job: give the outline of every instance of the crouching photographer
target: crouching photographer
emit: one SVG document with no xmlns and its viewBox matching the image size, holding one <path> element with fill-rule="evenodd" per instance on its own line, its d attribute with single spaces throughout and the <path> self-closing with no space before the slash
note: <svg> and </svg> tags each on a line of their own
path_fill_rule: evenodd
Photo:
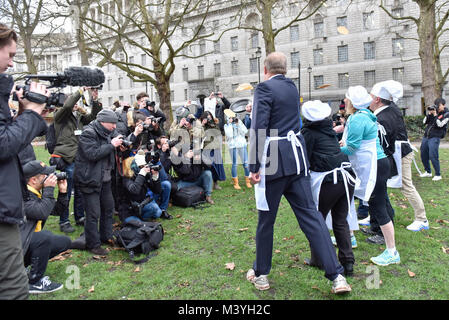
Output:
<svg viewBox="0 0 449 320">
<path fill-rule="evenodd" d="M 201 150 L 196 150 L 194 151 L 192 147 L 184 148 L 188 152 L 179 151 L 176 147 L 172 147 L 172 163 L 174 170 L 180 180 L 177 183 L 177 189 L 194 185 L 202 187 L 205 190 L 206 200 L 209 204 L 215 204 L 211 197 L 212 193 L 213 182 L 212 173 L 210 169 L 210 164 L 204 162 L 201 156 Z M 176 155 L 176 159 L 173 158 Z"/>
<path fill-rule="evenodd" d="M 65 172 L 54 174 L 55 167 L 47 167 L 42 161 L 34 160 L 24 165 L 23 170 L 25 178 L 27 182 L 28 194 L 24 203 L 24 211 L 26 218 L 26 223 L 21 225 L 21 235 L 25 266 L 30 266 L 29 277 L 29 293 L 48 293 L 61 289 L 63 285 L 55 282 L 51 282 L 48 276 L 44 276 L 49 259 L 69 249 L 71 245 L 71 239 L 66 236 L 56 235 L 47 230 L 42 230 L 49 215 L 62 215 L 69 205 L 67 194 L 67 177 Z M 54 189 L 57 184 L 59 191 L 57 201 L 54 198 Z"/>
<path fill-rule="evenodd" d="M 151 194 L 161 194 L 162 190 L 159 174 L 160 166 L 156 165 L 148 164 L 145 158 L 145 154 L 141 151 L 134 157 L 130 157 L 125 160 L 123 164 L 123 175 L 124 173 L 123 183 L 124 189 L 126 194 L 119 208 L 120 219 L 124 222 L 134 219 L 144 220 L 145 221 L 154 218 L 160 218 L 170 219 L 171 217 L 166 211 L 162 211 Z"/>
</svg>

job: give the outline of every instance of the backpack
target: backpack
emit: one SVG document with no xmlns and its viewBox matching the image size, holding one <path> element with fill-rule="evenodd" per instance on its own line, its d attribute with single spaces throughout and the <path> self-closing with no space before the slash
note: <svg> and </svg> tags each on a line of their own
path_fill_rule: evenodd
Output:
<svg viewBox="0 0 449 320">
<path fill-rule="evenodd" d="M 119 230 L 114 231 L 115 242 L 126 249 L 129 254 L 130 260 L 137 264 L 144 263 L 157 254 L 150 255 L 150 252 L 158 249 L 164 236 L 164 231 L 161 224 L 156 222 L 145 222 L 138 220 L 131 220 L 124 223 L 123 227 Z M 135 254 L 146 254 L 145 258 L 138 260 L 134 258 Z"/>
<path fill-rule="evenodd" d="M 46 140 L 45 147 L 48 151 L 52 155 L 56 146 L 56 134 L 55 130 L 54 123 L 53 123 L 48 126 L 48 127 L 46 135 Z"/>
<path fill-rule="evenodd" d="M 197 205 L 205 202 L 205 193 L 204 189 L 195 185 L 191 185 L 193 186 L 184 187 L 178 190 L 172 197 L 173 204 L 178 206 L 185 207 L 196 207 Z"/>
</svg>

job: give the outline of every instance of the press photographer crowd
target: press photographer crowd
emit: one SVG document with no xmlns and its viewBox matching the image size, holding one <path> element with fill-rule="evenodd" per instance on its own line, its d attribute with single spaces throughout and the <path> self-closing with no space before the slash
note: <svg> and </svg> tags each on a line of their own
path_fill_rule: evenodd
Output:
<svg viewBox="0 0 449 320">
<path fill-rule="evenodd" d="M 105 106 L 98 100 L 98 91 L 105 80 L 101 70 L 74 66 L 53 76 L 27 75 L 25 85 L 14 85 L 13 77 L 6 73 L 16 52 L 17 37 L 14 31 L 0 23 L 0 262 L 0 299 L 26 299 L 29 294 L 54 292 L 62 288 L 62 284 L 52 281 L 45 273 L 49 259 L 69 249 L 87 250 L 95 255 L 105 256 L 109 251 L 103 247 L 116 245 L 117 234 L 113 228 L 115 214 L 123 226 L 149 227 L 145 222 L 171 221 L 170 206 L 188 207 L 197 204 L 214 205 L 213 193 L 221 189 L 220 182 L 227 180 L 223 160 L 224 144 L 229 151 L 232 185 L 235 190 L 254 188 L 259 216 L 256 238 L 256 258 L 246 277 L 259 290 L 270 289 L 268 275 L 270 271 L 273 245 L 273 228 L 281 195 L 287 198 L 311 246 L 311 257 L 305 263 L 325 270 L 325 277 L 332 281 L 332 293 L 342 293 L 352 291 L 345 278 L 352 276 L 355 261 L 352 249 L 358 246 L 353 232 L 360 229 L 369 236 L 368 243 L 386 245 L 385 251 L 370 261 L 381 266 L 400 263 L 394 232 L 394 212 L 388 197 L 387 186 L 400 188 L 415 210 L 415 220 L 407 229 L 415 232 L 429 228 L 423 203 L 412 181 L 411 167 L 414 157 L 401 112 L 395 103 L 403 94 L 402 84 L 392 80 L 377 83 L 369 93 L 361 86 L 349 87 L 337 113 L 332 115 L 329 105 L 318 100 L 306 102 L 300 106 L 296 86 L 286 76 L 286 57 L 278 51 L 268 55 L 264 63 L 265 80 L 255 88 L 254 102 L 247 105 L 244 120 L 230 109 L 231 104 L 221 92 L 213 92 L 199 100 L 194 109 L 190 100 L 174 111 L 172 124 L 167 123 L 170 116 L 163 113 L 144 91 L 133 102 L 117 101 L 111 106 Z M 421 147 L 421 157 L 426 171 L 420 177 L 432 177 L 430 161 L 435 169 L 434 181 L 441 179 L 438 151 L 440 139 L 445 135 L 449 116 L 444 99 L 438 98 L 424 119 L 425 133 Z M 75 232 L 74 224 L 84 227 L 84 233 L 74 241 L 68 235 L 57 235 L 44 228 L 49 215 L 58 216 L 60 232 L 67 234 Z M 45 135 L 48 159 L 36 159 L 31 141 Z M 274 144 L 279 166 L 272 175 L 265 166 L 272 154 L 268 154 Z M 215 111 L 206 108 L 204 99 L 216 101 Z M 75 92 L 67 96 L 58 90 L 69 85 Z M 43 118 L 53 111 L 53 122 L 49 127 Z M 238 163 L 243 165 L 244 180 L 238 178 Z M 276 129 L 279 136 L 265 136 L 271 129 Z M 73 199 L 73 222 L 68 208 Z M 256 131 L 261 130 L 266 134 L 262 141 Z M 32 79 L 51 82 L 48 87 Z M 354 198 L 359 200 L 359 208 L 355 209 Z M 335 238 L 330 238 L 329 229 L 333 229 Z M 332 241 L 338 249 L 338 257 L 332 246 Z"/>
</svg>

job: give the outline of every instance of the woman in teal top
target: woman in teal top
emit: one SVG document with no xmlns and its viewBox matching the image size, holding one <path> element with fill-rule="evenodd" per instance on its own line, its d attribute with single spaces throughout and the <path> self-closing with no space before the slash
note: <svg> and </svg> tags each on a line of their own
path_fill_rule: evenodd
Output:
<svg viewBox="0 0 449 320">
<path fill-rule="evenodd" d="M 395 263 L 396 264 L 400 263 L 400 257 L 395 246 L 395 240 L 394 227 L 390 217 L 387 211 L 387 181 L 390 175 L 390 163 L 383 150 L 378 137 L 377 122 L 377 118 L 368 108 L 372 102 L 372 98 L 364 88 L 360 86 L 349 87 L 346 96 L 345 102 L 348 113 L 353 112 L 348 121 L 345 129 L 344 138 L 346 145 L 341 147 L 341 151 L 349 156 L 351 163 L 356 162 L 353 166 L 369 167 L 368 163 L 373 162 L 372 158 L 367 157 L 367 146 L 374 148 L 374 140 L 377 157 L 377 165 L 376 180 L 368 201 L 370 216 L 378 221 L 387 247 L 383 253 L 376 257 L 372 257 L 371 261 L 378 265 L 384 266 Z M 368 176 L 357 177 L 363 181 L 368 180 Z M 374 155 L 374 151 L 370 154 Z M 369 178 L 373 178 L 371 174 Z"/>
</svg>

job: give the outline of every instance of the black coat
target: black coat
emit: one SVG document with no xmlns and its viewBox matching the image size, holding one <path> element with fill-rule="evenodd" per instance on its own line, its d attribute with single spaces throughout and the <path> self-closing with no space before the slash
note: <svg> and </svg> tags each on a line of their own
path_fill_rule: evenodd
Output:
<svg viewBox="0 0 449 320">
<path fill-rule="evenodd" d="M 330 171 L 338 167 L 340 167 L 342 162 L 349 162 L 348 156 L 341 152 L 340 146 L 337 137 L 336 133 L 332 128 L 332 120 L 328 118 L 323 120 L 314 122 L 304 121 L 304 125 L 301 131 L 306 143 L 307 155 L 310 165 L 310 170 L 317 172 L 323 172 Z M 326 177 L 325 181 L 329 180 L 333 177 Z M 339 180 L 341 176 L 339 175 Z"/>
<path fill-rule="evenodd" d="M 205 169 L 209 170 L 211 167 L 203 163 L 193 163 L 193 158 L 189 159 L 182 157 L 181 163 L 177 164 L 172 163 L 173 168 L 179 179 L 178 180 L 193 182 L 197 180 Z"/>
<path fill-rule="evenodd" d="M 75 184 L 79 187 L 82 192 L 86 193 L 99 192 L 103 183 L 104 171 L 108 168 L 113 169 L 115 164 L 115 147 L 110 143 L 112 137 L 115 132 L 110 132 L 103 127 L 97 120 L 94 120 L 86 127 L 85 127 L 79 139 L 79 143 L 78 150 L 75 161 L 74 180 Z"/>
<path fill-rule="evenodd" d="M 45 187 L 42 191 L 42 199 L 32 192 L 28 190 L 28 197 L 24 204 L 24 211 L 26 218 L 26 223 L 22 224 L 20 228 L 23 253 L 25 254 L 28 249 L 34 231 L 39 220 L 42 220 L 42 229 L 45 223 L 45 222 L 50 215 L 60 216 L 68 207 L 69 203 L 67 193 L 59 193 L 57 201 L 54 198 L 54 187 Z"/>
<path fill-rule="evenodd" d="M 34 138 L 46 133 L 47 126 L 43 118 L 35 112 L 27 109 L 14 120 L 11 116 L 8 102 L 12 88 L 14 84 L 11 76 L 4 74 L 0 74 L 0 223 L 19 224 L 23 222 L 22 200 L 27 193 L 26 184 L 23 174 L 18 155 L 24 148 L 28 147 Z"/>
<path fill-rule="evenodd" d="M 426 115 L 424 122 L 426 126 L 424 136 L 426 138 L 444 138 L 447 130 L 447 126 L 449 115 L 449 111 L 446 107 L 442 112 L 438 112 L 437 116 L 430 115 Z"/>
</svg>

